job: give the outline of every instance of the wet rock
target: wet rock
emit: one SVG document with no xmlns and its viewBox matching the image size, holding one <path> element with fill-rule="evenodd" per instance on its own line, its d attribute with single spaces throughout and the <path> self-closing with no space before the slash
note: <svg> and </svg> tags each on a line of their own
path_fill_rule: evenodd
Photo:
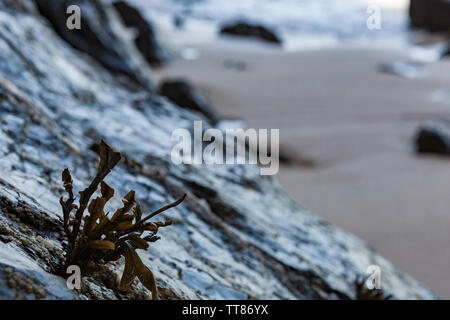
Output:
<svg viewBox="0 0 450 320">
<path fill-rule="evenodd" d="M 447 0 L 410 0 L 410 12 L 411 26 L 424 29 L 433 32 L 450 31 L 450 2 Z"/>
<path fill-rule="evenodd" d="M 184 108 L 198 112 L 202 114 L 214 124 L 215 124 L 219 121 L 219 117 L 202 92 L 188 81 L 183 79 L 168 79 L 162 81 L 159 89 L 159 93 L 167 98 L 174 103 Z"/>
<path fill-rule="evenodd" d="M 29 0 L 15 0 L 13 8 L 0 1 L 0 148 L 0 299 L 140 299 L 151 295 L 142 285 L 135 284 L 129 293 L 124 294 L 117 291 L 117 275 L 123 267 L 123 261 L 106 265 L 108 272 L 83 278 L 81 291 L 69 291 L 63 278 L 55 275 L 55 270 L 64 255 L 61 215 L 59 200 L 64 191 L 61 181 L 61 170 L 70 167 L 76 191 L 92 180 L 98 160 L 95 146 L 102 138 L 123 154 L 124 159 L 105 180 L 117 193 L 108 211 L 122 205 L 120 199 L 132 188 L 145 213 L 150 212 L 188 193 L 184 203 L 166 213 L 175 224 L 160 233 L 162 240 L 139 252 L 142 261 L 152 269 L 163 298 L 198 299 L 224 299 L 245 298 L 276 299 L 354 299 L 358 297 L 355 280 L 365 276 L 368 265 L 378 265 L 383 273 L 383 292 L 399 299 L 435 299 L 433 293 L 416 281 L 398 270 L 363 241 L 327 223 L 289 198 L 275 179 L 260 176 L 259 167 L 251 165 L 194 166 L 174 164 L 171 159 L 172 132 L 179 128 L 191 129 L 199 114 L 174 104 L 142 87 L 130 88 L 119 77 L 62 41 L 40 16 L 34 7 L 22 10 Z M 205 119 L 204 128 L 213 124 Z"/>
<path fill-rule="evenodd" d="M 90 55 L 108 69 L 118 73 L 124 74 L 148 88 L 153 90 L 153 84 L 150 69 L 144 59 L 137 53 L 135 45 L 113 6 L 101 0 L 34 0 L 40 12 L 50 23 L 57 34 L 75 48 Z M 80 7 L 81 11 L 81 29 L 72 29 L 67 28 L 67 20 L 69 16 L 66 11 L 70 5 L 76 5 Z M 144 43 L 145 39 L 140 41 Z"/>
<path fill-rule="evenodd" d="M 448 124 L 442 123 L 429 123 L 421 126 L 418 130 L 415 140 L 415 144 L 417 153 L 445 155 L 448 156 L 450 155 L 450 128 Z"/>
<path fill-rule="evenodd" d="M 220 33 L 225 34 L 257 38 L 264 41 L 277 44 L 282 44 L 281 38 L 272 30 L 265 26 L 242 21 L 230 23 L 221 27 Z"/>
<path fill-rule="evenodd" d="M 137 47 L 146 60 L 153 65 L 160 65 L 166 62 L 170 59 L 169 53 L 165 50 L 157 36 L 153 25 L 142 16 L 138 10 L 125 1 L 118 1 L 113 3 L 113 4 L 126 26 L 134 28 L 136 33 L 135 42 Z"/>
</svg>

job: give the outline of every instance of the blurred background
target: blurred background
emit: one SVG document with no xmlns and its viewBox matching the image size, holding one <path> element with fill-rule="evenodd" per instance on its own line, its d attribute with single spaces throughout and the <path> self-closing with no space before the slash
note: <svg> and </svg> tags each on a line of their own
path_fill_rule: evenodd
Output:
<svg viewBox="0 0 450 320">
<path fill-rule="evenodd" d="M 226 120 L 222 125 L 280 129 L 282 167 L 277 177 L 288 193 L 305 207 L 336 225 L 359 236 L 400 268 L 428 286 L 443 298 L 450 298 L 450 281 L 446 275 L 450 267 L 450 80 L 450 59 L 446 58 L 450 27 L 450 2 L 442 0 L 388 0 L 380 1 L 350 0 L 128 0 L 153 24 L 166 50 L 163 58 L 171 62 L 162 64 L 155 71 L 163 93 L 170 97 L 174 85 L 183 83 L 197 89 L 209 100 L 201 107 L 213 117 Z"/>
</svg>

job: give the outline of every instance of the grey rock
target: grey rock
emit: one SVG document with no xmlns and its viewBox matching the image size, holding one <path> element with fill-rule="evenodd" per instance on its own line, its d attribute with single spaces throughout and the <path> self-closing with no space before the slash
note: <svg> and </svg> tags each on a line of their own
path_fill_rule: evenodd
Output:
<svg viewBox="0 0 450 320">
<path fill-rule="evenodd" d="M 200 90 L 187 80 L 181 79 L 166 79 L 161 82 L 159 90 L 160 94 L 166 97 L 171 101 L 181 107 L 201 113 L 215 125 L 219 120 L 219 117 L 204 94 Z"/>
<path fill-rule="evenodd" d="M 186 18 L 180 15 L 175 15 L 173 18 L 173 24 L 176 28 L 181 29 L 183 29 L 186 23 Z"/>
<path fill-rule="evenodd" d="M 166 213 L 174 220 L 174 225 L 160 233 L 162 240 L 139 252 L 142 259 L 154 272 L 162 298 L 207 299 L 259 298 L 264 299 L 352 299 L 357 296 L 354 281 L 364 275 L 369 265 L 379 265 L 382 271 L 382 289 L 399 299 L 435 299 L 433 293 L 416 281 L 398 270 L 361 240 L 327 223 L 289 198 L 275 179 L 259 176 L 259 167 L 242 165 L 208 166 L 175 165 L 171 160 L 171 132 L 179 127 L 191 128 L 198 115 L 143 89 L 125 87 L 118 77 L 61 40 L 44 21 L 34 7 L 20 11 L 0 1 L 0 145 L 0 298 L 9 299 L 17 296 L 28 299 L 40 298 L 45 289 L 45 298 L 66 299 L 126 299 L 143 297 L 150 294 L 140 285 L 133 286 L 133 294 L 121 295 L 114 286 L 114 278 L 122 267 L 121 263 L 109 265 L 110 274 L 83 278 L 82 290 L 68 292 L 62 279 L 53 275 L 53 271 L 63 257 L 60 198 L 63 193 L 61 171 L 66 167 L 71 169 L 77 191 L 88 184 L 94 175 L 98 158 L 92 147 L 103 138 L 126 158 L 105 180 L 116 190 L 116 197 L 110 206 L 121 206 L 120 199 L 132 188 L 146 213 L 178 198 L 183 192 L 188 194 L 186 202 Z M 31 285 L 34 295 L 23 295 L 24 285 Z M 11 274 L 18 275 L 16 282 L 4 283 Z M 28 5 L 29 0 L 15 0 L 15 6 Z"/>
<path fill-rule="evenodd" d="M 121 17 L 126 26 L 132 28 L 136 31 L 135 42 L 137 47 L 146 60 L 153 65 L 160 65 L 169 61 L 170 59 L 170 54 L 161 43 L 158 37 L 154 27 L 149 21 L 142 16 L 138 10 L 125 1 L 118 1 L 113 3 L 115 8 Z"/>
</svg>

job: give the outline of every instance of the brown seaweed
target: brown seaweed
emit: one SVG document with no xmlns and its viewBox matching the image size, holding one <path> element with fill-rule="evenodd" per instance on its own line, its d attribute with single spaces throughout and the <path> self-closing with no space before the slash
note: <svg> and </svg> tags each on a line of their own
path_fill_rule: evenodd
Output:
<svg viewBox="0 0 450 320">
<path fill-rule="evenodd" d="M 185 199 L 185 195 L 180 199 L 159 209 L 143 218 L 142 206 L 135 200 L 135 191 L 131 191 L 124 197 L 123 206 L 115 211 L 111 216 L 104 212 L 105 205 L 114 195 L 115 191 L 103 180 L 121 160 L 121 154 L 115 151 L 102 140 L 100 144 L 100 159 L 96 176 L 85 190 L 81 191 L 78 205 L 75 204 L 75 197 L 73 193 L 73 182 L 70 172 L 67 168 L 61 173 L 65 191 L 68 195 L 67 199 L 61 197 L 60 202 L 62 208 L 64 229 L 67 239 L 65 260 L 62 266 L 62 271 L 66 270 L 69 265 L 78 265 L 84 275 L 92 273 L 95 265 L 116 261 L 122 257 L 125 257 L 125 267 L 119 287 L 120 291 L 127 291 L 137 277 L 144 286 L 151 291 L 153 299 L 158 299 L 158 292 L 156 282 L 152 272 L 141 260 L 135 249 L 147 249 L 151 243 L 160 239 L 158 235 L 159 228 L 168 226 L 172 224 L 171 220 L 164 222 L 151 222 L 150 219 L 163 212 L 178 205 Z M 100 196 L 91 200 L 92 195 L 98 190 L 100 185 Z M 87 208 L 88 214 L 84 215 Z"/>
</svg>

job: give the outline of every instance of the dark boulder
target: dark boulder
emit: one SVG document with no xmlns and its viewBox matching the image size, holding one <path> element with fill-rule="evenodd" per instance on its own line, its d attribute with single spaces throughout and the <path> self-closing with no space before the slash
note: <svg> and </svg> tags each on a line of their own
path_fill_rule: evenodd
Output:
<svg viewBox="0 0 450 320">
<path fill-rule="evenodd" d="M 421 28 L 427 30 L 431 32 L 450 31 L 450 1 L 446 0 L 410 0 L 410 13 L 411 25 L 412 27 Z"/>
<path fill-rule="evenodd" d="M 186 23 L 186 21 L 184 17 L 179 15 L 175 15 L 173 18 L 173 24 L 176 28 L 181 29 L 183 29 Z"/>
<path fill-rule="evenodd" d="M 124 74 L 148 88 L 153 88 L 149 66 L 139 54 L 133 42 L 128 39 L 124 36 L 126 28 L 113 6 L 98 0 L 34 0 L 40 13 L 47 19 L 56 33 L 64 40 L 76 49 L 88 54 L 108 69 L 114 72 Z M 67 20 L 69 16 L 66 11 L 70 5 L 76 5 L 80 7 L 81 11 L 81 29 L 71 29 L 67 28 Z"/>
<path fill-rule="evenodd" d="M 282 44 L 282 40 L 276 33 L 265 26 L 253 24 L 247 22 L 239 21 L 222 26 L 220 32 L 222 34 L 227 34 L 239 36 L 254 37 L 263 40 L 267 42 L 278 44 Z"/>
<path fill-rule="evenodd" d="M 153 25 L 142 16 L 137 9 L 131 6 L 124 1 L 120 1 L 112 3 L 113 4 L 126 26 L 134 28 L 137 32 L 135 40 L 136 46 L 147 61 L 153 65 L 158 65 L 162 64 L 170 59 L 170 55 L 162 46 L 158 38 Z"/>
<path fill-rule="evenodd" d="M 450 40 L 449 43 L 448 42 L 447 47 L 443 54 L 443 57 L 449 57 L 450 55 Z"/>
<path fill-rule="evenodd" d="M 424 154 L 436 154 L 450 156 L 450 128 L 447 124 L 439 123 L 428 123 L 430 124 L 425 124 L 420 127 L 417 133 L 415 141 L 416 147 L 416 152 Z"/>
<path fill-rule="evenodd" d="M 210 104 L 208 100 L 200 90 L 187 81 L 182 79 L 171 79 L 169 80 L 165 80 L 161 83 L 159 91 L 160 94 L 166 97 L 172 102 L 184 108 L 199 112 L 211 121 L 212 124 L 216 124 L 219 120 L 219 117 Z"/>
</svg>

